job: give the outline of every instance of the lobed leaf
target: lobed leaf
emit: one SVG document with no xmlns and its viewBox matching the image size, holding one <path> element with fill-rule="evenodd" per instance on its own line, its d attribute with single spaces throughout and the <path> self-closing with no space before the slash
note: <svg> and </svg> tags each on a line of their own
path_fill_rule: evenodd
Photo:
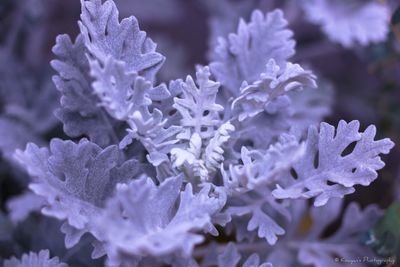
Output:
<svg viewBox="0 0 400 267">
<path fill-rule="evenodd" d="M 94 59 L 98 60 L 100 64 L 105 65 L 109 57 L 125 63 L 127 72 L 136 72 L 147 80 L 154 81 L 155 75 L 165 60 L 163 56 L 155 51 L 156 45 L 150 38 L 146 37 L 146 33 L 140 30 L 137 20 L 133 16 L 119 21 L 118 9 L 113 1 L 109 0 L 102 3 L 102 0 L 81 0 L 82 9 L 81 20 L 79 23 L 80 30 L 89 53 Z"/>
<path fill-rule="evenodd" d="M 193 194 L 191 184 L 186 185 L 185 189 L 181 193 L 182 175 L 165 179 L 158 187 L 150 178 L 143 178 L 132 182 L 127 185 L 118 185 L 116 196 L 108 202 L 105 214 L 96 221 L 103 237 L 107 242 L 107 248 L 109 252 L 110 264 L 122 261 L 125 254 L 138 261 L 147 256 L 161 257 L 169 255 L 182 256 L 187 259 L 191 254 L 194 246 L 205 239 L 196 231 L 202 231 L 218 234 L 212 223 L 212 216 L 222 208 L 226 200 L 222 191 L 221 195 L 209 196 L 211 185 L 205 186 L 198 194 Z"/>
<path fill-rule="evenodd" d="M 9 260 L 4 261 L 4 267 L 68 267 L 68 265 L 59 261 L 58 257 L 50 258 L 48 250 L 42 250 L 38 253 L 35 253 L 31 252 L 28 254 L 23 254 L 21 260 L 17 259 L 14 257 Z"/>
<path fill-rule="evenodd" d="M 252 83 L 256 81 L 264 70 L 265 66 L 270 59 L 274 59 L 278 66 L 284 66 L 287 59 L 293 55 L 295 42 L 291 38 L 293 33 L 285 27 L 289 24 L 283 17 L 282 11 L 278 10 L 273 11 L 264 15 L 261 11 L 257 10 L 252 13 L 249 24 L 240 19 L 237 33 L 230 34 L 228 38 L 220 38 L 218 46 L 215 49 L 215 59 L 210 65 L 211 70 L 221 84 L 229 91 L 232 96 L 237 97 L 239 94 L 239 88 L 244 80 L 248 83 Z"/>
<path fill-rule="evenodd" d="M 384 162 L 380 159 L 380 154 L 387 154 L 394 145 L 388 138 L 375 141 L 376 127 L 370 126 L 363 132 L 359 132 L 359 121 L 353 121 L 349 123 L 342 120 L 336 129 L 332 126 L 326 123 L 321 123 L 319 133 L 316 127 L 310 127 L 308 132 L 305 155 L 292 166 L 297 174 L 297 177 L 287 174 L 288 179 L 282 182 L 282 187 L 279 183 L 276 189 L 272 192 L 274 196 L 279 199 L 292 198 L 290 199 L 305 198 L 316 198 L 313 205 L 320 206 L 326 204 L 329 199 L 335 197 L 341 197 L 354 192 L 354 185 L 360 185 L 367 186 L 377 178 L 377 173 L 376 171 L 384 167 Z M 354 149 L 345 156 L 345 149 L 349 147 L 352 143 L 356 143 Z"/>
<path fill-rule="evenodd" d="M 86 57 L 87 50 L 83 41 L 83 37 L 79 34 L 74 44 L 67 35 L 61 35 L 57 37 L 56 45 L 53 48 L 53 52 L 58 59 L 51 61 L 52 67 L 59 73 L 53 79 L 57 89 L 62 95 L 60 101 L 61 107 L 55 111 L 55 115 L 63 122 L 65 133 L 72 137 L 88 136 L 91 141 L 96 143 L 103 147 L 111 144 L 115 144 L 119 142 L 119 137 L 118 130 L 121 125 L 113 119 L 102 109 L 98 105 L 100 101 L 94 93 L 91 86 L 92 80 L 89 74 L 90 69 L 88 61 Z"/>
<path fill-rule="evenodd" d="M 141 171 L 136 160 L 125 160 L 116 146 L 110 146 L 104 149 L 83 138 L 78 144 L 71 141 L 63 141 L 59 139 L 53 139 L 50 144 L 50 149 L 40 148 L 33 144 L 28 144 L 25 151 L 18 150 L 15 157 L 26 169 L 33 178 L 30 189 L 44 198 L 45 202 L 42 214 L 66 221 L 62 229 L 66 235 L 66 246 L 70 247 L 76 244 L 85 232 L 89 232 L 96 236 L 96 232 L 93 227 L 93 219 L 98 216 L 106 201 L 113 193 L 115 185 L 120 182 L 126 182 L 133 178 Z"/>
</svg>

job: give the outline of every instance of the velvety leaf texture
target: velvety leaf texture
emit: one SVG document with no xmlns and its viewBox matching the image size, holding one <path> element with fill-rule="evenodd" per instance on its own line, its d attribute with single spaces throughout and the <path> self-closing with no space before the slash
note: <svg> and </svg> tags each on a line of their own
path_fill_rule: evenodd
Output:
<svg viewBox="0 0 400 267">
<path fill-rule="evenodd" d="M 167 99 L 170 95 L 167 89 L 163 86 L 152 88 L 151 83 L 145 80 L 142 76 L 138 76 L 137 72 L 126 73 L 126 64 L 120 61 L 117 61 L 110 57 L 105 64 L 105 68 L 102 69 L 97 61 L 91 61 L 92 74 L 96 79 L 93 85 L 95 92 L 102 101 L 102 105 L 107 110 L 110 115 L 119 120 L 124 120 L 128 121 L 130 116 L 132 116 L 136 112 L 148 112 L 147 108 L 152 104 L 152 100 L 162 100 Z"/>
<path fill-rule="evenodd" d="M 356 84 L 371 100 L 373 95 L 364 85 L 382 80 L 387 73 L 379 69 L 392 61 L 367 64 L 346 76 L 337 70 L 338 62 L 349 55 L 350 60 L 363 62 L 368 58 L 361 49 L 353 55 L 342 47 L 326 41 L 324 35 L 348 48 L 358 43 L 363 45 L 384 40 L 388 30 L 386 4 L 368 1 L 309 0 L 299 1 L 233 1 L 217 0 L 177 2 L 152 0 L 145 4 L 136 0 L 80 0 L 81 12 L 76 39 L 60 34 L 52 50 L 56 58 L 50 62 L 56 73 L 52 80 L 56 88 L 44 78 L 37 81 L 27 74 L 23 64 L 16 62 L 31 53 L 18 44 L 27 30 L 18 29 L 36 20 L 50 20 L 20 9 L 23 1 L 7 1 L 13 11 L 3 18 L 0 4 L 0 30 L 6 29 L 0 39 L 0 59 L 11 64 L 0 68 L 0 117 L 0 168 L 0 241 L 0 263 L 8 267 L 67 267 L 51 254 L 72 266 L 145 267 L 244 267 L 343 266 L 346 260 L 374 256 L 373 251 L 359 240 L 382 216 L 380 208 L 366 204 L 375 200 L 375 195 L 356 202 L 342 200 L 359 186 L 370 186 L 378 177 L 378 173 L 385 165 L 381 157 L 389 153 L 395 144 L 388 138 L 376 138 L 395 131 L 389 125 L 393 117 L 380 118 L 381 109 L 391 109 L 386 93 L 393 90 L 391 80 L 384 89 L 372 88 L 382 96 L 371 104 L 375 110 L 359 119 L 366 122 L 371 117 L 383 130 L 379 134 L 373 124 L 360 131 L 360 121 L 340 121 L 336 127 L 322 121 L 333 109 L 333 85 L 349 89 L 353 77 L 363 77 L 363 86 Z M 131 4 L 137 8 L 133 13 L 145 18 L 144 27 L 156 35 L 166 30 L 159 42 L 165 42 L 165 54 L 176 58 L 164 67 L 165 56 L 157 52 L 157 46 L 134 17 L 120 18 L 117 6 L 126 14 Z M 208 56 L 211 62 L 204 61 L 206 47 L 193 41 L 210 32 Z M 295 41 L 289 24 L 294 27 L 299 38 L 299 55 L 295 58 Z M 307 19 L 322 26 L 322 31 L 316 37 L 307 33 L 318 28 L 307 23 Z M 151 1 L 159 11 L 144 16 L 140 8 L 151 8 Z M 345 102 L 340 90 L 338 106 L 356 102 L 355 97 Z M 332 65 L 322 61 L 324 54 L 333 54 Z M 73 4 L 67 1 L 53 6 L 55 11 Z M 44 227 L 49 233 L 42 241 L 37 237 Z M 203 17 L 208 20 L 201 26 L 191 22 Z M 34 252 L 8 260 L 4 259 L 30 250 Z M 161 19 L 167 2 L 173 5 L 163 14 L 172 19 Z M 185 63 L 202 62 L 193 69 Z M 25 177 L 24 182 L 11 181 L 15 177 Z M 385 183 L 394 177 L 383 173 Z M 51 221 L 52 228 L 47 228 L 43 220 Z M 27 88 L 37 86 L 41 89 L 30 92 Z M 59 126 L 48 109 L 61 121 Z M 25 68 L 36 69 L 42 62 Z M 328 121 L 339 120 L 333 114 Z M 314 41 L 329 43 L 326 47 Z M 355 261 L 353 266 L 366 266 Z"/>
<path fill-rule="evenodd" d="M 210 80 L 210 72 L 208 66 L 197 70 L 196 75 L 197 87 L 192 77 L 188 76 L 182 87 L 183 97 L 174 99 L 174 106 L 182 116 L 181 125 L 188 129 L 188 133 L 185 132 L 180 135 L 182 139 L 189 139 L 192 134 L 195 133 L 199 134 L 202 139 L 208 139 L 214 135 L 215 128 L 220 122 L 218 119 L 218 112 L 222 111 L 223 107 L 215 103 L 217 93 L 219 87 L 219 83 Z"/>
<path fill-rule="evenodd" d="M 310 88 L 316 88 L 315 77 L 310 71 L 305 71 L 297 64 L 287 63 L 283 71 L 280 71 L 280 68 L 272 58 L 268 63 L 265 72 L 261 73 L 260 80 L 255 81 L 253 84 L 249 85 L 243 84 L 241 90 L 240 96 L 233 101 L 232 105 L 234 106 L 240 104 L 243 110 L 239 115 L 239 121 L 241 121 L 248 117 L 253 117 L 261 112 L 272 108 L 267 105 L 271 105 L 274 100 L 277 101 L 290 91 L 295 90 L 303 89 L 303 87 Z"/>
<path fill-rule="evenodd" d="M 165 147 L 176 142 L 169 139 L 180 130 L 173 126 L 166 128 L 164 126 L 166 122 L 161 111 L 155 108 L 152 112 L 150 110 L 152 102 L 157 101 L 165 100 L 171 95 L 164 85 L 153 88 L 150 82 L 146 80 L 135 72 L 126 73 L 126 63 L 109 58 L 104 69 L 101 68 L 98 61 L 91 61 L 92 74 L 95 79 L 93 86 L 95 92 L 101 100 L 101 105 L 113 118 L 126 122 L 129 128 L 127 129 L 130 133 L 129 137 L 138 139 L 150 153 L 157 151 L 159 153 L 169 149 Z"/>
<path fill-rule="evenodd" d="M 87 50 L 84 45 L 82 36 L 79 35 L 74 44 L 67 35 L 61 35 L 57 37 L 57 42 L 53 49 L 54 53 L 58 59 L 52 61 L 52 66 L 58 73 L 53 79 L 57 89 L 61 92 L 62 96 L 60 100 L 61 106 L 56 112 L 56 116 L 63 122 L 65 132 L 72 137 L 88 136 L 92 141 L 102 146 L 118 143 L 119 139 L 115 129 L 116 123 L 109 115 L 98 106 L 99 100 L 93 93 L 91 85 L 92 79 L 89 72 L 89 64 L 86 58 Z"/>
<path fill-rule="evenodd" d="M 295 42 L 291 38 L 293 33 L 286 28 L 288 22 L 283 18 L 283 14 L 279 9 L 265 15 L 259 10 L 253 12 L 249 24 L 240 19 L 237 33 L 229 35 L 228 39 L 220 38 L 218 46 L 216 48 L 216 56 L 214 60 L 210 65 L 212 72 L 216 76 L 218 81 L 227 88 L 233 96 L 238 96 L 240 86 L 243 81 L 251 83 L 257 80 L 259 76 L 264 70 L 267 63 L 270 59 L 274 59 L 278 66 L 284 66 L 287 59 L 293 55 Z"/>
<path fill-rule="evenodd" d="M 155 51 L 156 46 L 151 39 L 146 37 L 146 33 L 140 30 L 136 18 L 132 17 L 127 18 L 119 22 L 117 7 L 113 1 L 109 0 L 103 3 L 99 0 L 92 1 L 82 0 L 82 9 L 81 20 L 79 24 L 81 32 L 84 38 L 85 45 L 92 56 L 103 64 L 105 64 L 107 59 L 111 57 L 115 59 L 126 63 L 126 70 L 129 72 L 137 72 L 148 80 L 153 80 L 157 71 L 161 66 L 164 60 L 163 56 Z"/>
<path fill-rule="evenodd" d="M 197 70 L 196 75 L 198 88 L 191 76 L 187 77 L 186 82 L 182 84 L 182 90 L 183 94 L 182 98 L 174 97 L 174 106 L 182 117 L 180 121 L 183 130 L 176 136 L 187 146 L 184 148 L 172 148 L 171 153 L 174 167 L 187 169 L 194 177 L 198 177 L 202 180 L 210 180 L 212 175 L 224 159 L 224 151 L 223 144 L 229 140 L 231 132 L 235 130 L 234 126 L 229 122 L 222 124 L 219 118 L 219 112 L 223 110 L 222 106 L 215 103 L 217 93 L 220 84 L 210 80 L 210 72 L 208 67 L 202 67 Z"/>
<path fill-rule="evenodd" d="M 229 166 L 229 171 L 224 173 L 224 185 L 229 189 L 240 192 L 241 191 L 251 190 L 263 185 L 272 184 L 281 175 L 291 168 L 292 164 L 296 163 L 305 153 L 305 149 L 304 144 L 299 143 L 295 137 L 290 135 L 281 135 L 278 142 L 270 146 L 266 151 L 256 150 L 249 151 L 246 147 L 242 147 L 241 154 L 241 160 L 244 164 L 233 164 Z"/>
<path fill-rule="evenodd" d="M 237 239 L 249 238 L 252 239 L 254 230 L 259 238 L 264 238 L 268 243 L 272 245 L 276 243 L 279 236 L 283 235 L 285 231 L 279 224 L 277 218 L 286 220 L 290 219 L 290 215 L 287 210 L 287 203 L 278 203 L 271 194 L 273 187 L 277 180 L 285 174 L 291 167 L 296 162 L 304 155 L 305 150 L 303 144 L 299 144 L 295 137 L 285 135 L 280 138 L 279 142 L 272 146 L 266 151 L 260 151 L 256 150 L 252 151 L 242 148 L 242 154 L 241 159 L 244 164 L 230 165 L 228 172 L 223 171 L 224 184 L 231 196 L 228 200 L 226 211 L 227 215 L 232 218 L 232 224 L 237 232 L 236 233 Z"/>
<path fill-rule="evenodd" d="M 202 236 L 193 232 L 201 230 L 216 234 L 216 229 L 212 226 L 211 217 L 222 208 L 226 200 L 222 191 L 220 196 L 209 197 L 211 186 L 206 186 L 195 196 L 189 183 L 181 193 L 182 176 L 175 176 L 167 179 L 158 186 L 149 178 L 142 178 L 127 184 L 118 185 L 116 196 L 108 202 L 106 213 L 97 222 L 106 241 L 112 266 L 118 260 L 120 255 L 129 254 L 134 258 L 140 259 L 145 256 L 160 256 L 177 253 L 186 257 L 190 256 L 194 246 L 204 240 Z M 176 208 L 176 202 L 180 203 Z"/>
<path fill-rule="evenodd" d="M 50 149 L 41 148 L 29 143 L 25 151 L 18 151 L 16 155 L 17 160 L 24 164 L 34 179 L 30 186 L 35 193 L 45 198 L 46 202 L 42 210 L 43 214 L 67 221 L 69 226 L 80 232 L 79 237 L 86 231 L 94 234 L 91 228 L 92 220 L 98 215 L 106 200 L 113 192 L 114 184 L 132 179 L 140 171 L 136 160 L 125 161 L 116 146 L 111 146 L 104 149 L 84 138 L 77 144 L 71 141 L 63 141 L 59 139 L 53 139 L 50 145 Z M 71 229 L 64 225 L 65 231 L 69 230 L 66 239 L 67 246 L 72 246 L 80 240 L 75 238 L 74 242 L 70 242 Z"/>
<path fill-rule="evenodd" d="M 321 123 L 319 133 L 316 127 L 311 127 L 308 132 L 306 144 L 306 149 L 304 157 L 294 164 L 293 168 L 297 174 L 297 179 L 291 176 L 287 182 L 283 187 L 278 184 L 272 194 L 277 198 L 315 198 L 314 205 L 319 206 L 326 204 L 329 199 L 333 197 L 342 197 L 347 194 L 354 193 L 354 185 L 360 185 L 367 186 L 377 178 L 377 170 L 383 168 L 384 163 L 379 156 L 381 154 L 387 154 L 394 145 L 389 139 L 384 139 L 375 141 L 376 129 L 374 126 L 370 126 L 363 132 L 359 132 L 359 121 L 353 121 L 349 123 L 344 121 L 340 121 L 337 129 L 326 123 Z M 346 148 L 351 149 L 352 143 L 355 143 L 354 149 L 346 152 Z"/>
<path fill-rule="evenodd" d="M 231 225 L 236 231 L 236 238 L 241 241 L 245 239 L 254 240 L 255 236 L 263 239 L 268 242 L 268 244 L 274 245 L 277 241 L 279 236 L 285 235 L 285 229 L 280 226 L 277 221 L 284 219 L 288 220 L 290 216 L 286 210 L 285 204 L 281 204 L 277 202 L 270 196 L 271 192 L 267 187 L 260 187 L 259 189 L 242 195 L 230 198 L 227 204 L 226 213 L 231 219 Z"/>
</svg>

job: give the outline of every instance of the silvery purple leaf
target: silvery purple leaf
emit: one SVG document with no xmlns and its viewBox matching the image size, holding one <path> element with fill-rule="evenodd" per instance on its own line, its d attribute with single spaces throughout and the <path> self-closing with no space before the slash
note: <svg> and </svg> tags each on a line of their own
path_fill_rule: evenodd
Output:
<svg viewBox="0 0 400 267">
<path fill-rule="evenodd" d="M 321 238 L 322 232 L 331 224 L 333 219 L 338 216 L 341 208 L 341 201 L 335 200 L 323 207 L 315 208 L 314 206 L 311 210 L 312 227 L 309 233 L 305 239 L 305 242 L 294 246 L 298 249 L 298 259 L 302 264 L 307 265 L 311 264 L 317 267 L 330 267 L 337 266 L 347 260 L 357 259 L 361 259 L 361 262 L 355 262 L 351 264 L 354 266 L 365 266 L 365 257 L 372 258 L 373 254 L 368 247 L 360 243 L 360 236 L 376 223 L 382 213 L 376 206 L 372 205 L 367 207 L 363 210 L 355 203 L 351 203 L 346 209 L 339 229 L 334 233 L 326 238 Z"/>
<path fill-rule="evenodd" d="M 125 161 L 116 146 L 110 146 L 104 149 L 85 139 L 76 144 L 71 141 L 63 141 L 59 139 L 53 139 L 50 144 L 50 148 L 40 148 L 33 144 L 28 144 L 25 151 L 18 150 L 15 156 L 33 178 L 30 189 L 46 201 L 41 213 L 62 220 L 66 220 L 67 224 L 63 228 L 66 235 L 66 245 L 70 247 L 76 244 L 85 232 L 89 232 L 96 236 L 96 232 L 93 226 L 93 219 L 100 214 L 107 198 L 113 194 L 115 185 L 120 182 L 126 182 L 138 175 L 140 171 L 139 165 L 136 160 Z"/>
<path fill-rule="evenodd" d="M 384 167 L 384 162 L 380 159 L 380 154 L 387 154 L 394 145 L 388 138 L 375 141 L 376 128 L 372 125 L 367 128 L 364 132 L 359 132 L 359 121 L 353 121 L 348 123 L 342 120 L 339 124 L 337 128 L 326 123 L 321 123 L 319 131 L 316 127 L 310 127 L 308 132 L 305 155 L 293 165 L 293 169 L 297 175 L 287 174 L 287 180 L 283 179 L 282 185 L 278 182 L 277 188 L 272 192 L 274 196 L 279 199 L 315 198 L 314 205 L 319 206 L 325 205 L 330 198 L 340 198 L 355 191 L 354 186 L 359 185 L 367 186 L 377 178 L 377 173 L 376 171 Z M 355 144 L 354 149 L 350 146 Z"/>
<path fill-rule="evenodd" d="M 12 259 L 4 261 L 4 267 L 68 267 L 68 265 L 59 261 L 58 257 L 50 258 L 50 254 L 48 250 L 42 250 L 38 253 L 35 253 L 31 252 L 28 254 L 23 254 L 21 259 L 20 260 L 14 257 Z"/>
<path fill-rule="evenodd" d="M 196 74 L 196 84 L 191 76 L 187 76 L 185 83 L 182 84 L 182 90 L 183 94 L 182 97 L 178 97 L 174 98 L 174 106 L 182 117 L 181 120 L 181 125 L 187 130 L 179 135 L 178 138 L 188 140 L 191 136 L 191 134 L 195 133 L 199 134 L 202 139 L 209 139 L 214 135 L 215 129 L 220 123 L 218 113 L 222 111 L 223 107 L 220 105 L 215 103 L 220 84 L 211 80 L 210 77 L 211 74 L 208 67 L 198 67 Z"/>
<path fill-rule="evenodd" d="M 145 256 L 155 256 L 180 255 L 187 258 L 191 255 L 194 246 L 205 239 L 199 232 L 209 232 L 213 234 L 218 234 L 212 223 L 212 216 L 222 208 L 226 200 L 222 191 L 213 193 L 210 185 L 203 187 L 200 192 L 194 194 L 191 185 L 187 184 L 185 189 L 181 192 L 182 180 L 182 175 L 165 179 L 158 187 L 150 178 L 142 178 L 127 184 L 122 184 L 117 187 L 116 195 L 107 204 L 106 212 L 96 222 L 103 238 L 106 242 L 106 248 L 109 254 L 110 262 L 120 262 L 124 255 L 129 255 L 139 261 Z"/>
<path fill-rule="evenodd" d="M 286 60 L 294 54 L 294 47 L 295 43 L 291 38 L 293 34 L 286 28 L 287 22 L 283 17 L 282 11 L 276 10 L 265 15 L 261 11 L 257 10 L 252 13 L 251 19 L 249 23 L 244 22 L 244 20 L 240 20 L 237 32 L 230 34 L 228 38 L 220 38 L 219 43 L 215 49 L 215 59 L 210 65 L 211 70 L 221 84 L 229 91 L 232 96 L 237 97 L 239 94 L 239 89 L 243 81 L 245 81 L 250 84 L 259 79 L 260 74 L 265 70 L 265 66 L 270 59 L 274 59 L 278 66 L 282 67 L 286 64 Z"/>
<path fill-rule="evenodd" d="M 366 1 L 356 0 L 352 1 L 330 0 L 307 0 L 302 1 L 303 7 L 308 19 L 312 22 L 321 26 L 325 34 L 333 41 L 339 43 L 345 47 L 350 47 L 354 46 L 358 43 L 364 46 L 372 42 L 380 42 L 386 39 L 389 29 L 389 21 L 390 17 L 389 10 L 386 4 L 375 1 Z"/>
<path fill-rule="evenodd" d="M 140 30 L 136 18 L 132 16 L 119 21 L 119 15 L 118 10 L 114 2 L 109 0 L 102 3 L 102 0 L 81 0 L 82 8 L 81 20 L 79 23 L 81 33 L 84 39 L 85 46 L 92 57 L 97 60 L 103 65 L 105 65 L 109 57 L 122 62 L 126 63 L 126 72 L 136 72 L 147 80 L 154 81 L 154 77 L 164 61 L 164 57 L 155 51 L 156 45 L 150 38 L 146 37 L 146 33 Z"/>
<path fill-rule="evenodd" d="M 45 205 L 45 201 L 42 197 L 35 194 L 31 192 L 26 192 L 22 194 L 10 199 L 7 203 L 7 207 L 9 211 L 9 215 L 11 220 L 15 223 L 20 222 L 27 218 L 30 213 L 39 211 Z"/>
<path fill-rule="evenodd" d="M 361 236 L 371 227 L 375 224 L 382 215 L 382 211 L 375 205 L 370 205 L 363 209 L 356 203 L 351 203 L 346 207 L 342 219 L 341 212 L 343 209 L 343 200 L 337 198 L 330 201 L 322 207 L 308 206 L 307 201 L 298 200 L 290 209 L 292 220 L 286 224 L 285 228 L 287 232 L 284 238 L 280 239 L 269 254 L 267 260 L 273 264 L 284 267 L 312 265 L 318 267 L 326 266 L 331 267 L 349 264 L 353 260 L 352 265 L 361 267 L 366 265 L 365 258 L 374 258 L 373 252 L 365 245 L 360 242 Z M 340 225 L 338 229 L 326 231 L 340 219 Z"/>
<path fill-rule="evenodd" d="M 261 263 L 260 260 L 259 256 L 255 253 L 250 255 L 243 264 L 244 265 L 238 265 L 242 257 L 234 243 L 229 243 L 226 247 L 222 254 L 218 256 L 218 267 L 232 267 L 236 266 L 251 267 L 273 267 L 272 264 L 268 263 Z"/>
<path fill-rule="evenodd" d="M 119 143 L 119 137 L 118 132 L 120 125 L 97 105 L 101 102 L 94 93 L 91 86 L 92 80 L 89 72 L 90 70 L 88 61 L 86 57 L 87 50 L 84 45 L 82 35 L 78 36 L 74 44 L 71 40 L 68 35 L 59 35 L 56 44 L 52 49 L 57 58 L 51 62 L 52 66 L 59 74 L 54 76 L 53 80 L 57 88 L 62 94 L 60 101 L 61 107 L 55 111 L 55 115 L 64 123 L 64 130 L 70 137 L 78 137 L 85 135 L 89 137 L 91 141 L 103 146 Z"/>
<path fill-rule="evenodd" d="M 241 110 L 239 114 L 239 122 L 249 117 L 253 117 L 263 111 L 271 108 L 267 106 L 272 104 L 293 90 L 293 91 L 300 90 L 304 88 L 316 88 L 315 76 L 309 71 L 304 70 L 300 65 L 288 62 L 284 68 L 282 69 L 276 64 L 274 59 L 270 59 L 266 66 L 266 71 L 260 74 L 260 79 L 250 84 L 243 83 L 240 94 L 232 103 L 232 110 L 236 106 L 240 106 Z"/>
</svg>

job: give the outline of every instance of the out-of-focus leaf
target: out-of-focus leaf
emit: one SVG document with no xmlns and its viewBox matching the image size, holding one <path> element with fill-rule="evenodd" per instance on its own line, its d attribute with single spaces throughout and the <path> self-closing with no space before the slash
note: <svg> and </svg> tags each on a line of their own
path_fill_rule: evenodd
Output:
<svg viewBox="0 0 400 267">
<path fill-rule="evenodd" d="M 58 257 L 50 258 L 50 254 L 48 250 L 43 250 L 38 253 L 35 253 L 31 252 L 28 254 L 24 254 L 21 259 L 21 260 L 15 258 L 15 257 L 9 260 L 5 260 L 4 267 L 68 267 L 68 265 L 64 263 L 60 263 Z"/>
<path fill-rule="evenodd" d="M 393 14 L 391 18 L 391 23 L 392 25 L 396 25 L 400 23 L 400 6 L 398 7 L 397 8 Z"/>
</svg>

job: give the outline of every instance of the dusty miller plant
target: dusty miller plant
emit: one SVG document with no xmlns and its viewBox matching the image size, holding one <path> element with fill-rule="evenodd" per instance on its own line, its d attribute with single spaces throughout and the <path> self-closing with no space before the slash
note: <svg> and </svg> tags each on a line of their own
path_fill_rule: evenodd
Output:
<svg viewBox="0 0 400 267">
<path fill-rule="evenodd" d="M 359 242 L 358 235 L 367 230 L 379 218 L 381 211 L 373 205 L 363 209 L 353 202 L 346 208 L 340 228 L 327 238 L 322 232 L 341 215 L 343 197 L 354 192 L 356 186 L 369 186 L 377 177 L 377 171 L 385 166 L 380 156 L 388 153 L 394 144 L 388 139 L 375 140 L 376 128 L 372 125 L 362 130 L 358 121 L 341 121 L 335 126 L 321 121 L 328 112 L 329 96 L 323 85 L 319 88 L 316 75 L 310 70 L 289 60 L 295 53 L 295 41 L 282 12 L 277 10 L 265 14 L 258 10 L 253 11 L 249 21 L 240 20 L 236 31 L 215 41 L 208 66 L 196 66 L 196 75 L 164 83 L 157 83 L 157 75 L 166 58 L 158 52 L 156 44 L 142 31 L 134 16 L 120 20 L 113 0 L 81 0 L 82 11 L 79 23 L 80 34 L 73 40 L 67 35 L 58 36 L 53 51 L 56 58 L 50 63 L 56 72 L 53 81 L 61 96 L 56 116 L 63 124 L 63 129 L 73 140 L 52 139 L 48 147 L 29 143 L 25 150 L 17 150 L 14 157 L 32 177 L 29 185 L 43 214 L 62 221 L 61 231 L 65 236 L 65 247 L 71 248 L 77 245 L 85 234 L 91 237 L 93 258 L 106 257 L 106 266 L 248 266 L 334 266 L 333 255 L 348 258 L 360 257 L 373 253 Z M 50 258 L 48 250 L 24 255 L 21 260 L 15 258 L 5 262 L 6 266 L 66 266 L 56 258 Z M 351 41 L 338 40 L 349 46 Z M 15 208 L 25 208 L 15 202 Z"/>
</svg>

